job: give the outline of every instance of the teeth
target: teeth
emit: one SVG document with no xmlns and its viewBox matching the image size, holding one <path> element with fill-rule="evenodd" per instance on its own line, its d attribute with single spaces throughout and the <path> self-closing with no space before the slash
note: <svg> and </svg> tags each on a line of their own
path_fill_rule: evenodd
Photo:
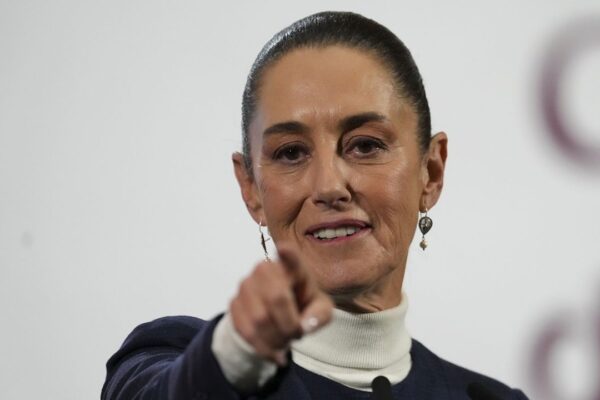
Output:
<svg viewBox="0 0 600 400">
<path fill-rule="evenodd" d="M 334 229 L 329 228 L 325 229 L 321 229 L 312 233 L 314 237 L 320 239 L 332 239 L 338 237 L 342 237 L 351 235 L 357 232 L 359 228 L 352 226 L 347 227 L 342 227 Z"/>
</svg>

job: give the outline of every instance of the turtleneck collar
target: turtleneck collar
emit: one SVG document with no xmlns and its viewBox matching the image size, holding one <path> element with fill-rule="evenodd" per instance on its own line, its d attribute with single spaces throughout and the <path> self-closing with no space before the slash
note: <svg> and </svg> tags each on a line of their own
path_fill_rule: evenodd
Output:
<svg viewBox="0 0 600 400">
<path fill-rule="evenodd" d="M 357 314 L 335 309 L 332 321 L 327 325 L 313 334 L 307 336 L 292 344 L 292 354 L 294 362 L 305 369 L 355 389 L 370 391 L 372 380 L 379 375 L 384 375 L 394 384 L 401 382 L 409 373 L 411 366 L 411 338 L 405 326 L 405 318 L 408 306 L 407 297 L 403 292 L 401 304 L 394 308 L 374 313 Z"/>
</svg>

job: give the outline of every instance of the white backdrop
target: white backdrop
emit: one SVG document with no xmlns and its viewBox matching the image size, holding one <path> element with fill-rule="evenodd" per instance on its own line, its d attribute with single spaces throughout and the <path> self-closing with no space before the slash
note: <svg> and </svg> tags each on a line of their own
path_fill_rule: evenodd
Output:
<svg viewBox="0 0 600 400">
<path fill-rule="evenodd" d="M 104 364 L 135 325 L 165 315 L 186 314 L 209 318 L 225 308 L 238 283 L 261 256 L 257 230 L 245 210 L 233 178 L 230 153 L 240 148 L 240 99 L 247 72 L 257 52 L 272 34 L 298 18 L 326 9 L 353 10 L 380 21 L 398 35 L 412 51 L 424 77 L 432 111 L 434 129 L 447 131 L 450 141 L 446 188 L 439 204 L 430 213 L 434 223 L 426 253 L 414 241 L 405 288 L 410 298 L 409 327 L 414 336 L 445 358 L 523 388 L 536 398 L 530 368 L 533 349 L 547 323 L 563 312 L 575 318 L 579 341 L 567 341 L 551 360 L 554 376 L 571 399 L 589 399 L 589 388 L 600 371 L 592 369 L 600 354 L 586 338 L 595 334 L 587 325 L 598 308 L 600 281 L 600 169 L 578 165 L 553 143 L 540 111 L 539 78 L 545 52 L 564 25 L 600 11 L 598 0 L 547 1 L 375 2 L 344 1 L 262 2 L 140 1 L 0 1 L 0 399 L 97 399 L 105 374 Z M 600 143 L 600 45 L 573 62 L 562 84 L 568 119 L 580 130 L 583 141 Z"/>
</svg>

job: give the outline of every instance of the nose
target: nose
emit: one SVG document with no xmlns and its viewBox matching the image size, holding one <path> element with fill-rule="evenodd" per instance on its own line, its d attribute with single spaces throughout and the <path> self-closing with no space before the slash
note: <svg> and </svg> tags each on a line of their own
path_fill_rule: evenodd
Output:
<svg viewBox="0 0 600 400">
<path fill-rule="evenodd" d="M 313 187 L 312 200 L 314 204 L 320 208 L 327 208 L 342 209 L 350 203 L 352 197 L 347 176 L 348 171 L 344 168 L 343 161 L 336 156 L 320 158 L 318 162 L 314 163 L 313 178 Z"/>
</svg>

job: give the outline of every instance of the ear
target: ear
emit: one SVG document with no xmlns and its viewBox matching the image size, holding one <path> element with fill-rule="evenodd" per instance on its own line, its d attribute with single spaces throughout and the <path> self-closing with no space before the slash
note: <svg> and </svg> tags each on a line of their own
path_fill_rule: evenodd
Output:
<svg viewBox="0 0 600 400">
<path fill-rule="evenodd" d="M 232 159 L 235 175 L 240 188 L 243 200 L 251 216 L 257 223 L 261 222 L 266 225 L 266 220 L 263 212 L 262 203 L 258 194 L 258 189 L 254 177 L 251 172 L 247 170 L 244 160 L 244 156 L 238 152 L 232 153 Z"/>
<path fill-rule="evenodd" d="M 440 132 L 432 137 L 429 148 L 423 159 L 422 170 L 423 188 L 419 207 L 421 212 L 431 209 L 437 202 L 442 192 L 447 154 L 447 146 L 448 140 L 447 136 L 444 132 Z"/>
</svg>

